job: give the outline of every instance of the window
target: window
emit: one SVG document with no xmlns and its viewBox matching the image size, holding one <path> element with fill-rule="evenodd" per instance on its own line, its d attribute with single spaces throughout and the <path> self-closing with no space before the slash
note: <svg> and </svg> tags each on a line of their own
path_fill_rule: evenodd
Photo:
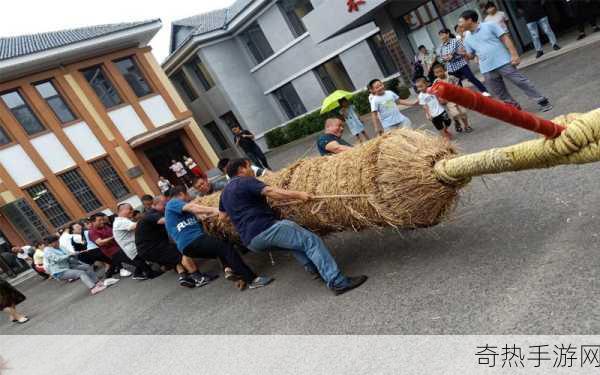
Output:
<svg viewBox="0 0 600 375">
<path fill-rule="evenodd" d="M 24 100 L 19 92 L 15 90 L 15 91 L 8 92 L 1 95 L 3 101 L 8 107 L 16 119 L 21 125 L 28 135 L 33 135 L 46 130 L 35 114 Z"/>
<path fill-rule="evenodd" d="M 310 0 L 282 0 L 279 4 L 294 35 L 298 37 L 303 34 L 307 31 L 301 19 L 303 17 L 314 9 Z"/>
<path fill-rule="evenodd" d="M 60 204 L 44 182 L 40 183 L 25 189 L 54 227 L 59 227 L 67 223 L 71 220 Z"/>
<path fill-rule="evenodd" d="M 355 88 L 343 64 L 339 58 L 335 57 L 314 69 L 326 93 L 330 94 L 336 90 L 354 91 Z"/>
<path fill-rule="evenodd" d="M 234 114 L 230 111 L 219 117 L 228 125 L 228 126 L 231 130 L 235 127 L 241 127 L 237 119 Z"/>
<path fill-rule="evenodd" d="M 229 149 L 229 146 L 227 141 L 225 137 L 219 129 L 215 122 L 211 122 L 203 126 L 206 128 L 206 129 L 211 135 L 214 140 L 222 151 Z"/>
<path fill-rule="evenodd" d="M 368 41 L 369 46 L 381 70 L 386 77 L 394 74 L 398 72 L 398 70 L 384 41 L 380 34 L 376 34 L 369 38 Z"/>
<path fill-rule="evenodd" d="M 90 163 L 103 181 L 106 186 L 111 192 L 115 199 L 120 199 L 125 197 L 130 194 L 130 192 L 114 168 L 107 159 L 100 159 Z"/>
<path fill-rule="evenodd" d="M 258 23 L 254 22 L 240 35 L 245 44 L 257 63 L 260 63 L 273 54 L 273 51 Z"/>
<path fill-rule="evenodd" d="M 277 90 L 273 91 L 273 94 L 280 104 L 289 119 L 291 119 L 305 113 L 306 109 L 293 86 L 292 83 L 287 83 Z"/>
<path fill-rule="evenodd" d="M 0 211 L 28 241 L 33 242 L 41 239 L 49 235 L 49 232 L 39 216 L 32 208 L 25 199 L 19 199 L 11 203 L 5 205 L 0 208 Z"/>
<path fill-rule="evenodd" d="M 0 146 L 3 145 L 5 145 L 11 143 L 11 140 L 2 126 L 0 126 Z"/>
<path fill-rule="evenodd" d="M 95 92 L 100 100 L 107 109 L 117 106 L 123 102 L 112 82 L 108 79 L 100 66 L 96 66 L 89 68 L 82 71 L 83 75 Z"/>
<path fill-rule="evenodd" d="M 196 77 L 200 82 L 205 90 L 209 90 L 211 88 L 215 85 L 214 81 L 202 61 L 196 56 L 192 61 L 187 64 L 187 65 L 194 73 Z"/>
<path fill-rule="evenodd" d="M 115 64 L 130 86 L 136 95 L 138 97 L 142 97 L 147 95 L 153 92 L 150 86 L 139 68 L 139 67 L 132 57 L 128 57 L 114 62 Z"/>
<path fill-rule="evenodd" d="M 190 101 L 193 101 L 198 98 L 198 96 L 195 90 L 191 86 L 188 81 L 183 72 L 181 70 L 177 72 L 172 76 L 172 80 L 177 83 L 181 90 L 183 91 Z"/>
<path fill-rule="evenodd" d="M 39 93 L 53 111 L 59 120 L 63 124 L 68 123 L 75 120 L 76 118 L 72 111 L 66 102 L 61 96 L 56 89 L 51 81 L 47 81 L 45 82 L 36 84 L 35 87 Z"/>
<path fill-rule="evenodd" d="M 71 192 L 72 192 L 76 199 L 86 212 L 91 212 L 101 207 L 102 206 L 100 202 L 82 177 L 78 170 L 71 170 L 59 176 Z"/>
</svg>

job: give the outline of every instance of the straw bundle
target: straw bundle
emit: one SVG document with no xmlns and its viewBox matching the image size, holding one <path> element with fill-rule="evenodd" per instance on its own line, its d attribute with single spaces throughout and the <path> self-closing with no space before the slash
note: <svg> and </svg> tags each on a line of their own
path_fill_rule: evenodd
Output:
<svg viewBox="0 0 600 375">
<path fill-rule="evenodd" d="M 421 131 L 399 129 L 338 155 L 299 160 L 290 166 L 264 179 L 265 183 L 281 188 L 308 192 L 315 196 L 328 196 L 328 198 L 280 206 L 275 209 L 281 217 L 290 219 L 309 229 L 322 233 L 350 230 L 358 231 L 370 227 L 385 227 L 406 228 L 427 227 L 439 223 L 454 205 L 460 187 L 447 185 L 438 181 L 433 172 L 433 166 L 437 160 L 453 157 L 457 152 L 447 140 Z M 206 229 L 214 235 L 234 240 L 238 238 L 232 226 L 217 219 L 210 219 L 205 222 Z M 220 192 L 198 199 L 199 204 L 218 207 Z"/>
</svg>

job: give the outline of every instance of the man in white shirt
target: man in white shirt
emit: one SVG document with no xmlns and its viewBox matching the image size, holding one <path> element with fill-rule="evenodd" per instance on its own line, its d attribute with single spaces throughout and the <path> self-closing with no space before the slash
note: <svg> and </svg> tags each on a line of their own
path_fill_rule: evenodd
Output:
<svg viewBox="0 0 600 375">
<path fill-rule="evenodd" d="M 152 276 L 152 271 L 148 265 L 141 259 L 137 258 L 137 249 L 135 243 L 135 230 L 137 226 L 137 223 L 131 220 L 134 211 L 132 206 L 128 203 L 122 203 L 117 206 L 117 216 L 113 223 L 113 235 L 116 242 L 123 251 L 133 262 L 135 266 L 135 270 L 133 275 L 133 279 L 140 280 L 144 280 Z"/>
</svg>

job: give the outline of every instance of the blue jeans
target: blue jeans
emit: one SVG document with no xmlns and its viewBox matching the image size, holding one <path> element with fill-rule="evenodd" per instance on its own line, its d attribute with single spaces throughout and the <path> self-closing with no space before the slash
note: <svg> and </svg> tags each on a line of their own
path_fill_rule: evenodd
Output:
<svg viewBox="0 0 600 375">
<path fill-rule="evenodd" d="M 548 17 L 544 17 L 534 22 L 527 23 L 527 27 L 532 38 L 535 50 L 538 51 L 543 51 L 540 39 L 539 31 L 538 26 L 542 29 L 547 36 L 552 46 L 557 45 L 557 40 L 555 35 L 553 31 L 550 26 Z"/>
<path fill-rule="evenodd" d="M 289 220 L 282 220 L 277 222 L 270 227 L 254 237 L 248 246 L 249 249 L 255 252 L 262 252 L 272 250 L 284 250 L 291 251 L 298 261 L 306 268 L 316 267 L 319 273 L 329 288 L 343 286 L 348 280 L 343 276 L 336 263 L 321 238 L 312 232 Z"/>
</svg>

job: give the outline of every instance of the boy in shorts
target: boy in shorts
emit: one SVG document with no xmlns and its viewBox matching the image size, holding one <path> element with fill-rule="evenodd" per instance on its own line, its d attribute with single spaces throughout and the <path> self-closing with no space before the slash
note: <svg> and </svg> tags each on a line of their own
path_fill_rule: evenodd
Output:
<svg viewBox="0 0 600 375">
<path fill-rule="evenodd" d="M 452 121 L 443 107 L 440 103 L 435 95 L 427 93 L 428 86 L 428 82 L 426 78 L 422 77 L 417 79 L 415 83 L 417 90 L 419 93 L 418 98 L 418 102 L 424 109 L 428 120 L 430 120 L 438 131 L 448 140 L 453 139 L 447 129 L 450 125 Z"/>
<path fill-rule="evenodd" d="M 447 112 L 450 117 L 455 123 L 455 128 L 457 132 L 461 132 L 464 130 L 467 134 L 473 131 L 469 124 L 466 110 L 462 107 L 456 104 L 457 103 L 447 102 L 445 105 Z M 458 85 L 459 80 L 455 77 L 448 74 L 445 68 L 442 64 L 436 64 L 433 68 L 433 72 L 436 78 L 435 82 L 441 81 L 456 85 Z"/>
</svg>

